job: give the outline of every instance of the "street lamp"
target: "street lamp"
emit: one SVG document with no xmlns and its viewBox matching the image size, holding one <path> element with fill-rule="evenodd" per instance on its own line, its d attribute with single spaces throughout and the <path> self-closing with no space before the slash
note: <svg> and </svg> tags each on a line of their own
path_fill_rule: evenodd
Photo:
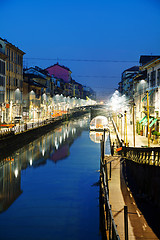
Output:
<svg viewBox="0 0 160 240">
<path fill-rule="evenodd" d="M 20 106 L 21 100 L 21 92 L 19 88 L 18 87 L 15 91 L 15 95 L 16 109 L 16 115 L 19 116 L 20 114 L 20 108 L 21 104 Z"/>
<path fill-rule="evenodd" d="M 142 83 L 143 89 L 143 95 L 144 93 L 144 89 L 146 82 L 146 81 L 142 79 L 140 82 L 141 85 Z"/>
<path fill-rule="evenodd" d="M 135 148 L 135 104 L 133 100 L 133 144 Z"/>
<path fill-rule="evenodd" d="M 35 103 L 35 94 L 34 90 L 31 90 L 29 94 L 29 109 L 30 109 L 29 111 L 30 119 L 32 119 L 32 117 L 34 122 L 34 111 L 36 111 L 34 109 L 35 105 L 34 107 Z"/>
<path fill-rule="evenodd" d="M 148 125 L 147 123 L 148 138 L 148 147 L 150 147 L 150 137 L 149 124 L 149 98 L 148 94 L 149 96 L 148 91 L 146 91 L 147 95 L 147 121 Z"/>
<path fill-rule="evenodd" d="M 126 146 L 128 145 L 127 132 L 127 116 L 126 115 L 127 111 L 125 111 L 124 114 L 125 121 L 124 122 L 124 126 L 125 124 L 124 129 L 124 142 Z"/>
</svg>

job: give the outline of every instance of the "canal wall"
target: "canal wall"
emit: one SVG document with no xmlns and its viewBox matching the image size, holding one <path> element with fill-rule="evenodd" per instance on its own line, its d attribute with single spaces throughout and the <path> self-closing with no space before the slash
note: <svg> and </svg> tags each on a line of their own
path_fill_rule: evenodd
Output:
<svg viewBox="0 0 160 240">
<path fill-rule="evenodd" d="M 89 110 L 87 109 L 83 110 L 81 110 L 73 112 L 69 114 L 67 114 L 59 118 L 55 119 L 46 120 L 44 124 L 38 127 L 29 129 L 29 130 L 22 132 L 18 134 L 14 134 L 14 132 L 4 138 L 0 139 L 0 160 L 6 157 L 11 154 L 15 151 L 24 146 L 28 144 L 39 137 L 53 130 L 64 122 L 75 119 L 85 114 L 89 113 Z"/>
<path fill-rule="evenodd" d="M 133 161 L 129 160 L 126 159 L 124 163 L 123 164 L 124 170 L 126 174 L 127 180 L 136 197 L 140 200 L 140 199 L 144 201 L 148 201 L 155 205 L 159 210 L 160 208 L 160 167 L 158 166 L 144 164 L 140 164 Z"/>
</svg>

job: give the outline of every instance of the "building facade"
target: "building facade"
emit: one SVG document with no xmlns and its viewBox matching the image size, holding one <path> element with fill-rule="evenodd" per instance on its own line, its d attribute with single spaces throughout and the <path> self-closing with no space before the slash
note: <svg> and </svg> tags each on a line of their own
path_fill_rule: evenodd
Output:
<svg viewBox="0 0 160 240">
<path fill-rule="evenodd" d="M 139 66 L 134 66 L 130 68 L 123 71 L 121 80 L 121 84 L 118 85 L 121 86 L 122 90 L 121 88 L 122 95 L 125 94 L 125 96 L 131 99 L 133 99 L 134 88 L 133 83 L 133 79 L 135 75 L 139 72 Z"/>
<path fill-rule="evenodd" d="M 23 114 L 22 113 L 22 97 L 23 87 L 22 89 L 23 83 L 23 57 L 25 53 L 17 47 L 9 42 L 5 39 L 0 38 L 0 50 L 1 54 L 5 55 L 5 85 L 5 92 L 3 98 L 4 98 L 5 114 L 5 121 L 11 121 L 13 120 L 14 116 Z"/>
<path fill-rule="evenodd" d="M 69 83 L 71 80 L 71 73 L 72 73 L 70 69 L 64 66 L 59 65 L 58 61 L 57 63 L 52 66 L 51 66 L 47 68 L 46 69 L 49 74 L 51 77 L 55 77 L 59 79 L 61 79 L 65 82 L 63 83 Z"/>
<path fill-rule="evenodd" d="M 5 75 L 6 73 L 6 62 L 7 56 L 5 55 L 3 49 L 4 47 L 1 42 L 0 45 L 0 122 L 5 122 L 6 120 L 6 111 L 5 100 L 5 96 L 6 90 L 5 92 L 6 86 L 6 79 L 5 81 L 6 77 Z"/>
</svg>

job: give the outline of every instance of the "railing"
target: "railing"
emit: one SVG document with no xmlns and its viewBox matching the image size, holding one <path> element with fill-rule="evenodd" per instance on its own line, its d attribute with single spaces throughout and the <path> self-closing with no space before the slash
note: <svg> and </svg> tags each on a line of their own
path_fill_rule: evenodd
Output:
<svg viewBox="0 0 160 240">
<path fill-rule="evenodd" d="M 0 130 L 0 139 L 2 139 L 6 137 L 11 135 L 12 134 L 18 134 L 29 130 L 34 129 L 38 127 L 46 125 L 54 122 L 55 120 L 56 119 L 48 119 L 46 120 L 34 122 L 29 122 L 22 124 L 18 124 L 11 128 L 3 129 Z M 57 117 L 56 120 L 57 120 L 61 119 L 61 117 Z"/>
<path fill-rule="evenodd" d="M 107 239 L 112 240 L 120 240 L 120 238 L 118 234 L 115 222 L 113 217 L 110 202 L 109 204 L 108 190 L 105 179 L 105 173 L 103 170 L 103 173 L 101 177 L 101 182 L 102 198 L 102 202 L 104 214 L 104 218 L 105 234 Z"/>
<path fill-rule="evenodd" d="M 5 136 L 9 136 L 15 133 L 13 132 L 12 128 L 7 128 L 9 129 L 4 129 L 0 130 L 0 139 L 7 137 Z"/>
<path fill-rule="evenodd" d="M 69 114 L 63 114 L 54 118 L 47 119 L 39 121 L 32 122 L 28 122 L 23 124 L 18 124 L 11 128 L 3 129 L 0 130 L 0 140 L 7 137 L 8 136 L 12 135 L 10 134 L 15 134 L 15 135 L 29 130 L 37 128 L 41 126 L 47 125 L 51 123 L 58 122 L 56 121 L 64 120 L 68 119 L 68 116 L 71 116 L 75 114 L 75 113 L 79 111 L 75 109 L 72 109 Z M 87 113 L 87 110 L 82 108 L 79 112 Z"/>
<path fill-rule="evenodd" d="M 100 174 L 101 186 L 102 198 L 102 202 L 104 217 L 104 225 L 103 223 L 105 230 L 105 238 L 108 240 L 120 240 L 120 237 L 119 237 L 112 213 L 111 206 L 109 202 L 109 192 L 108 183 L 107 168 L 107 164 L 105 164 L 104 159 L 105 150 L 104 147 L 104 139 L 102 139 L 101 144 L 101 150 L 100 169 Z"/>
<path fill-rule="evenodd" d="M 122 157 L 127 158 L 125 159 L 131 160 L 138 163 L 151 165 L 160 166 L 160 147 L 145 148 L 131 147 L 123 147 L 122 150 Z"/>
</svg>

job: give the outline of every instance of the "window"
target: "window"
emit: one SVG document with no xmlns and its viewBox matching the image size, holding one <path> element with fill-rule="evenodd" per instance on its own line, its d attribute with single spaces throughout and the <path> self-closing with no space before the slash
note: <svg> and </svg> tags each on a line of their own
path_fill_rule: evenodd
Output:
<svg viewBox="0 0 160 240">
<path fill-rule="evenodd" d="M 160 86 L 160 67 L 157 72 L 157 85 Z"/>
<path fill-rule="evenodd" d="M 1 74 L 5 74 L 5 62 L 0 60 L 0 72 Z"/>
<path fill-rule="evenodd" d="M 152 71 L 151 74 L 151 87 L 154 87 L 155 86 L 156 72 L 157 71 Z"/>
<path fill-rule="evenodd" d="M 9 50 L 9 61 L 10 59 L 10 48 Z"/>
<path fill-rule="evenodd" d="M 17 63 L 17 53 L 15 53 L 14 58 L 15 63 Z"/>
<path fill-rule="evenodd" d="M 4 101 L 4 92 L 1 92 L 0 95 L 0 102 L 3 103 Z"/>
<path fill-rule="evenodd" d="M 13 51 L 11 51 L 11 61 L 13 61 Z"/>
<path fill-rule="evenodd" d="M 5 87 L 5 77 L 0 76 L 0 86 L 1 86 Z"/>
<path fill-rule="evenodd" d="M 148 73 L 147 78 L 147 83 L 149 87 L 149 81 L 150 77 Z"/>
</svg>

